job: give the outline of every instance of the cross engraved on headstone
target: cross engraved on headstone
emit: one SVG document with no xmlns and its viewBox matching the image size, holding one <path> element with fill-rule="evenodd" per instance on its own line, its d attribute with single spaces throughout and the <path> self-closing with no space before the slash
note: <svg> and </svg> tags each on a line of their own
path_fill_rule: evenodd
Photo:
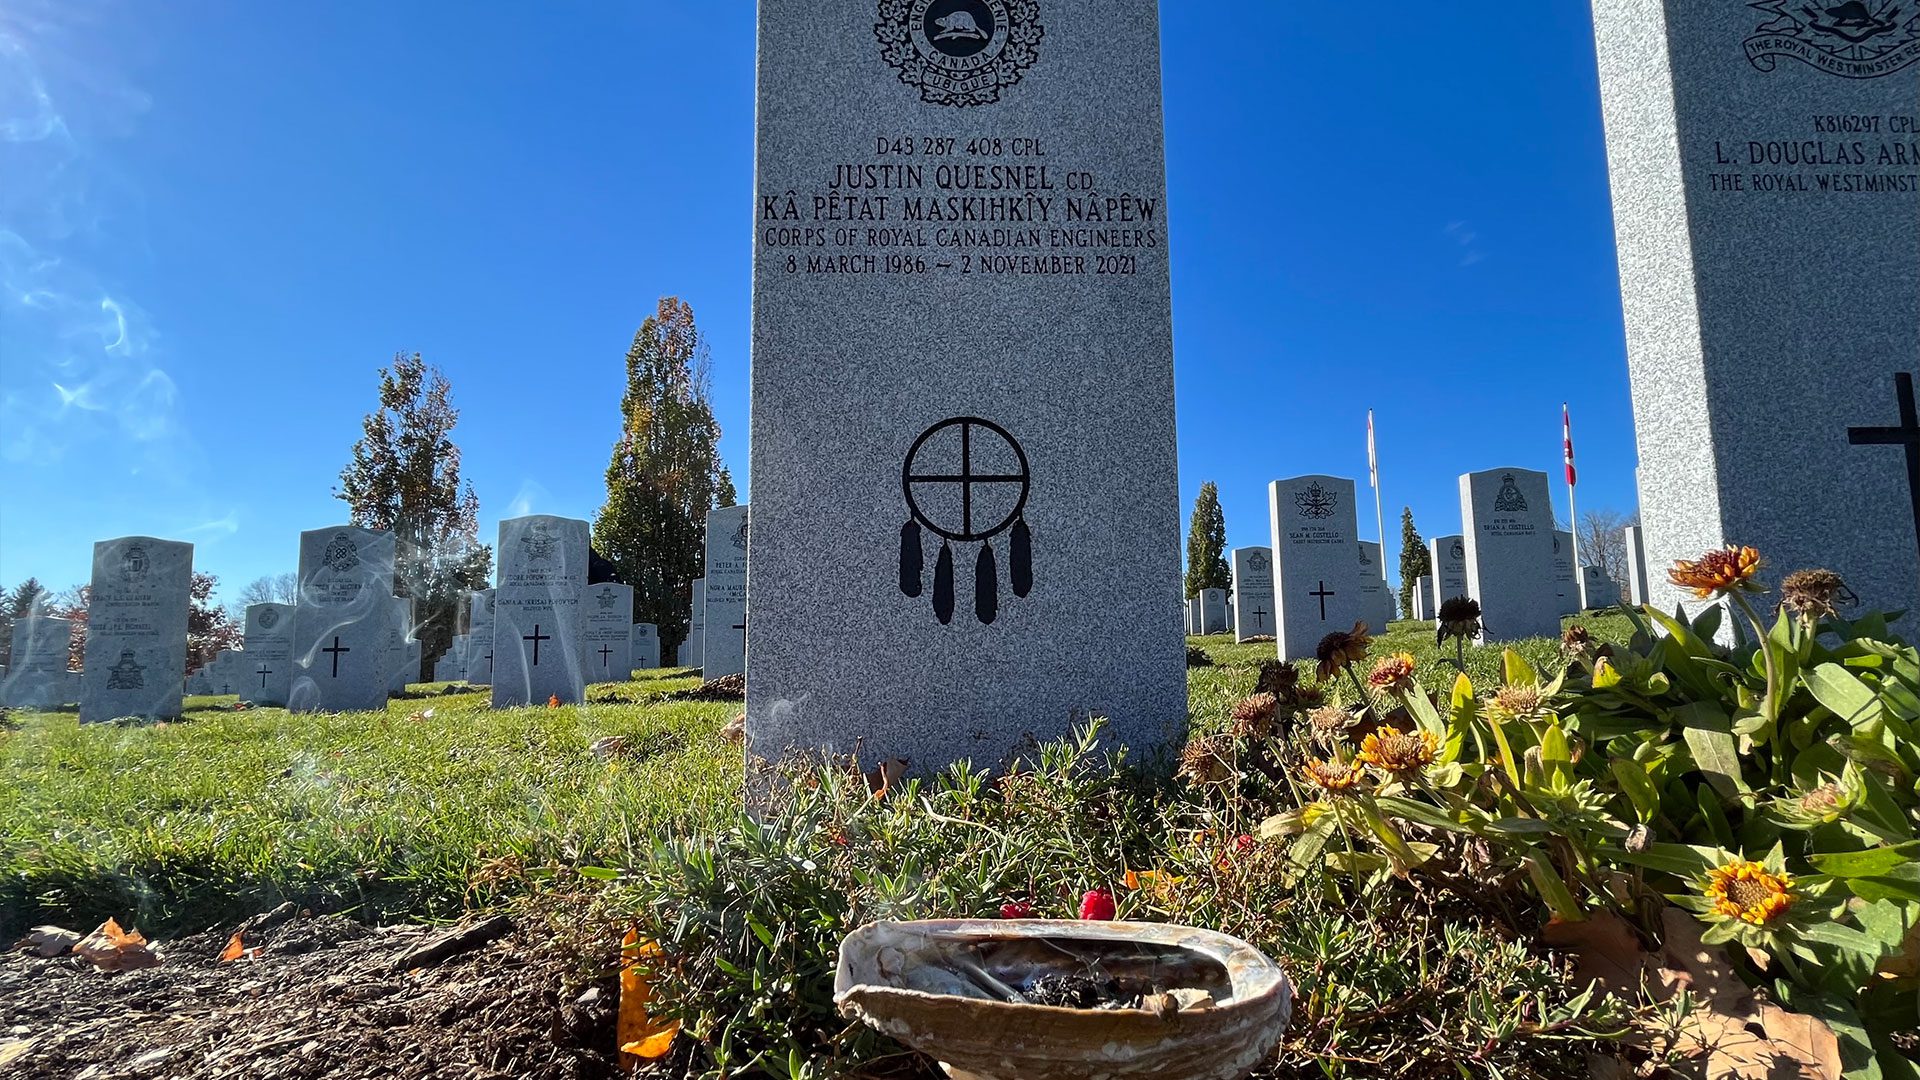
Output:
<svg viewBox="0 0 1920 1080">
<path fill-rule="evenodd" d="M 1264 626 L 1264 615 L 1267 614 L 1263 607 L 1256 607 L 1253 613 L 1255 617 L 1254 624 L 1256 628 Z"/>
<path fill-rule="evenodd" d="M 1319 597 L 1321 618 L 1324 622 L 1326 618 L 1326 601 L 1328 597 L 1338 595 L 1336 591 L 1326 590 L 1325 581 L 1320 581 L 1318 591 L 1311 591 L 1308 595 Z"/>
<path fill-rule="evenodd" d="M 533 642 L 531 666 L 539 666 L 540 643 L 545 640 L 552 640 L 552 635 L 542 635 L 539 623 L 535 624 L 533 635 L 522 635 L 524 640 Z"/>
<path fill-rule="evenodd" d="M 1911 506 L 1915 518 L 1916 543 L 1920 545 L 1920 410 L 1916 406 L 1912 375 L 1903 371 L 1895 374 L 1900 424 L 1894 427 L 1853 427 L 1848 430 L 1849 442 L 1854 445 L 1902 445 L 1904 451 Z"/>
<path fill-rule="evenodd" d="M 610 646 L 604 644 L 598 652 L 601 657 L 603 669 L 607 668 L 609 664 L 608 658 L 612 651 Z"/>
<path fill-rule="evenodd" d="M 267 684 L 267 677 L 272 673 L 272 669 L 267 667 L 264 663 L 255 673 L 261 676 L 261 686 L 263 690 Z"/>
<path fill-rule="evenodd" d="M 350 647 L 344 647 L 340 645 L 340 637 L 335 635 L 332 646 L 321 651 L 331 654 L 332 664 L 331 677 L 338 678 L 338 674 L 339 654 L 353 651 Z"/>
</svg>

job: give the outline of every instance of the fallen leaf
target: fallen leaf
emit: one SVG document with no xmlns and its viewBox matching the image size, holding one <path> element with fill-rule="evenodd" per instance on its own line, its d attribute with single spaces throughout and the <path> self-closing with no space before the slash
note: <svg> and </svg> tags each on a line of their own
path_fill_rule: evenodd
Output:
<svg viewBox="0 0 1920 1080">
<path fill-rule="evenodd" d="M 80 933 L 56 926 L 43 925 L 32 928 L 15 946 L 17 950 L 30 952 L 42 958 L 51 958 L 64 955 L 84 938 Z"/>
<path fill-rule="evenodd" d="M 102 971 L 113 972 L 159 966 L 162 962 L 160 957 L 149 949 L 145 938 L 136 930 L 131 931 L 123 930 L 114 918 L 110 918 L 91 934 L 73 947 L 74 953 L 88 960 Z"/>
<path fill-rule="evenodd" d="M 1573 977 L 1578 986 L 1598 981 L 1603 989 L 1629 997 L 1637 996 L 1641 987 L 1648 957 L 1638 934 L 1623 916 L 1611 911 L 1594 911 L 1585 920 L 1569 921 L 1555 915 L 1543 930 L 1543 938 L 1547 944 L 1572 952 L 1576 961 Z"/>
<path fill-rule="evenodd" d="M 742 713 L 733 718 L 722 728 L 721 733 L 722 738 L 729 743 L 738 744 L 744 743 L 746 732 L 746 715 Z"/>
<path fill-rule="evenodd" d="M 906 758 L 892 758 L 881 762 L 873 769 L 864 774 L 867 781 L 870 793 L 876 796 L 885 796 L 893 785 L 906 773 L 910 763 Z"/>
<path fill-rule="evenodd" d="M 229 942 L 218 958 L 218 962 L 228 962 L 246 957 L 248 952 L 243 943 L 242 934 L 236 931 L 231 937 Z"/>
<path fill-rule="evenodd" d="M 658 1021 L 650 1015 L 647 1008 L 653 998 L 653 978 L 643 969 L 642 962 L 659 958 L 664 954 L 656 942 L 641 939 L 636 929 L 629 929 L 622 942 L 621 990 L 617 1019 L 617 1041 L 622 1052 L 643 1059 L 658 1058 L 667 1053 L 680 1029 L 679 1021 Z"/>
</svg>

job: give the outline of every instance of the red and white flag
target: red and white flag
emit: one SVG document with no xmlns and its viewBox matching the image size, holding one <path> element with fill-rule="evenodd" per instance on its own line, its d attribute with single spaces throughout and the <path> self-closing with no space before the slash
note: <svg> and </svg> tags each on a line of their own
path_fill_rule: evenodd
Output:
<svg viewBox="0 0 1920 1080">
<path fill-rule="evenodd" d="M 1378 491 L 1378 481 L 1377 458 L 1375 438 L 1373 412 L 1369 409 L 1367 417 L 1367 443 L 1370 484 L 1374 489 Z"/>
<path fill-rule="evenodd" d="M 1571 436 L 1570 415 L 1567 405 L 1563 402 L 1563 422 L 1564 456 L 1566 472 L 1566 481 L 1571 488 L 1576 482 L 1576 475 L 1573 442 Z"/>
</svg>

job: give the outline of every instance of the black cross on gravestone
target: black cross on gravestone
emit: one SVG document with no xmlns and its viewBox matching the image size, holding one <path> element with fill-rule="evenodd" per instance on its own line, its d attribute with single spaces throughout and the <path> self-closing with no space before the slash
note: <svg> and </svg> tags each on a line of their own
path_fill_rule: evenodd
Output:
<svg viewBox="0 0 1920 1080">
<path fill-rule="evenodd" d="M 1904 449 L 1910 500 L 1915 521 L 1916 543 L 1920 545 L 1920 410 L 1916 406 L 1912 375 L 1903 371 L 1895 374 L 1900 423 L 1895 427 L 1855 427 L 1848 430 L 1849 442 L 1854 445 L 1902 445 Z"/>
<path fill-rule="evenodd" d="M 552 636 L 541 634 L 539 623 L 535 625 L 533 635 L 523 635 L 523 641 L 533 641 L 533 646 L 531 666 L 539 666 L 540 643 L 545 640 L 552 640 Z"/>
<path fill-rule="evenodd" d="M 1318 590 L 1307 594 L 1319 597 L 1320 607 L 1320 616 L 1323 622 L 1326 618 L 1326 598 L 1337 594 L 1337 592 L 1327 590 L 1324 581 L 1320 581 Z"/>
<path fill-rule="evenodd" d="M 1256 618 L 1255 625 L 1256 630 L 1264 626 L 1264 615 L 1267 614 L 1262 607 L 1257 607 L 1253 612 Z"/>
<path fill-rule="evenodd" d="M 602 659 L 603 669 L 607 668 L 609 664 L 608 658 L 612 651 L 613 651 L 609 645 L 603 644 L 602 648 L 598 651 Z"/>
<path fill-rule="evenodd" d="M 261 686 L 263 690 L 266 686 L 267 676 L 272 673 L 272 669 L 266 667 L 264 664 L 255 673 L 261 676 Z"/>
<path fill-rule="evenodd" d="M 333 646 L 320 651 L 331 654 L 332 662 L 331 677 L 338 678 L 339 654 L 353 651 L 349 647 L 340 646 L 340 638 L 336 635 L 333 640 Z"/>
</svg>

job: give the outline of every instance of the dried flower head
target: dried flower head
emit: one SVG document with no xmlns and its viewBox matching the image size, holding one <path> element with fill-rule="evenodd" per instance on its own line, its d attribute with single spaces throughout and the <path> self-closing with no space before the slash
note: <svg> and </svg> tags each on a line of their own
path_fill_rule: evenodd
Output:
<svg viewBox="0 0 1920 1080">
<path fill-rule="evenodd" d="M 1300 767 L 1300 777 L 1310 785 L 1330 794 L 1342 794 L 1359 785 L 1365 777 L 1364 769 L 1357 763 L 1350 763 L 1333 760 L 1310 759 Z"/>
<path fill-rule="evenodd" d="M 1358 718 L 1342 706 L 1330 706 L 1317 707 L 1308 713 L 1309 726 L 1316 740 L 1329 747 L 1341 741 L 1358 722 Z"/>
<path fill-rule="evenodd" d="M 1478 637 L 1482 630 L 1482 611 L 1477 601 L 1467 596 L 1460 596 L 1443 601 L 1438 614 L 1437 644 L 1443 643 L 1451 637 L 1470 641 Z"/>
<path fill-rule="evenodd" d="M 1403 732 L 1383 726 L 1365 737 L 1358 755 L 1359 760 L 1396 776 L 1402 777 L 1416 773 L 1434 760 L 1438 750 L 1438 738 L 1434 733 L 1427 731 Z"/>
<path fill-rule="evenodd" d="M 1594 642 L 1590 631 L 1583 624 L 1575 623 L 1569 625 L 1562 636 L 1561 645 L 1563 652 L 1583 654 L 1591 650 Z"/>
<path fill-rule="evenodd" d="M 1824 569 L 1807 569 L 1788 574 L 1782 582 L 1782 606 L 1808 624 L 1837 616 L 1837 606 L 1856 606 L 1859 600 L 1836 572 Z"/>
<path fill-rule="evenodd" d="M 1365 622 L 1357 622 L 1351 632 L 1336 632 L 1326 635 L 1316 647 L 1317 672 L 1320 679 L 1327 680 L 1336 676 L 1342 668 L 1365 661 L 1371 641 L 1368 627 Z"/>
<path fill-rule="evenodd" d="M 1520 684 L 1500 687 L 1488 703 L 1489 712 L 1496 718 L 1504 721 L 1534 718 L 1542 711 L 1543 697 L 1537 685 Z"/>
<path fill-rule="evenodd" d="M 1289 700 L 1298 689 L 1300 674 L 1299 669 L 1293 664 L 1284 660 L 1272 659 L 1262 663 L 1255 689 L 1259 692 L 1269 693 L 1282 700 Z"/>
<path fill-rule="evenodd" d="M 1383 658 L 1376 663 L 1368 675 L 1368 683 L 1376 689 L 1386 691 L 1406 692 L 1413 687 L 1416 664 L 1415 658 L 1410 653 L 1400 652 Z"/>
<path fill-rule="evenodd" d="M 1196 786 L 1223 782 L 1235 776 L 1234 749 L 1230 737 L 1216 734 L 1190 740 L 1182 752 L 1179 775 L 1192 785 Z"/>
<path fill-rule="evenodd" d="M 1273 693 L 1258 692 L 1243 699 L 1235 705 L 1231 713 L 1231 733 L 1238 738 L 1265 738 L 1270 736 L 1273 732 L 1279 701 Z"/>
<path fill-rule="evenodd" d="M 1835 813 L 1843 807 L 1844 790 L 1836 783 L 1827 783 L 1803 794 L 1799 801 L 1802 810 L 1812 815 L 1827 815 Z"/>
<path fill-rule="evenodd" d="M 1752 579 L 1761 566 L 1761 558 L 1756 548 L 1730 546 L 1708 552 L 1696 560 L 1677 560 L 1668 575 L 1672 584 L 1692 590 L 1697 598 L 1704 599 L 1736 591 L 1763 591 Z"/>
<path fill-rule="evenodd" d="M 1736 859 L 1709 871 L 1703 894 L 1711 903 L 1712 913 L 1737 919 L 1756 926 L 1766 926 L 1791 908 L 1793 901 L 1791 893 L 1793 882 L 1789 874 L 1770 871 L 1761 863 L 1742 859 Z"/>
</svg>

